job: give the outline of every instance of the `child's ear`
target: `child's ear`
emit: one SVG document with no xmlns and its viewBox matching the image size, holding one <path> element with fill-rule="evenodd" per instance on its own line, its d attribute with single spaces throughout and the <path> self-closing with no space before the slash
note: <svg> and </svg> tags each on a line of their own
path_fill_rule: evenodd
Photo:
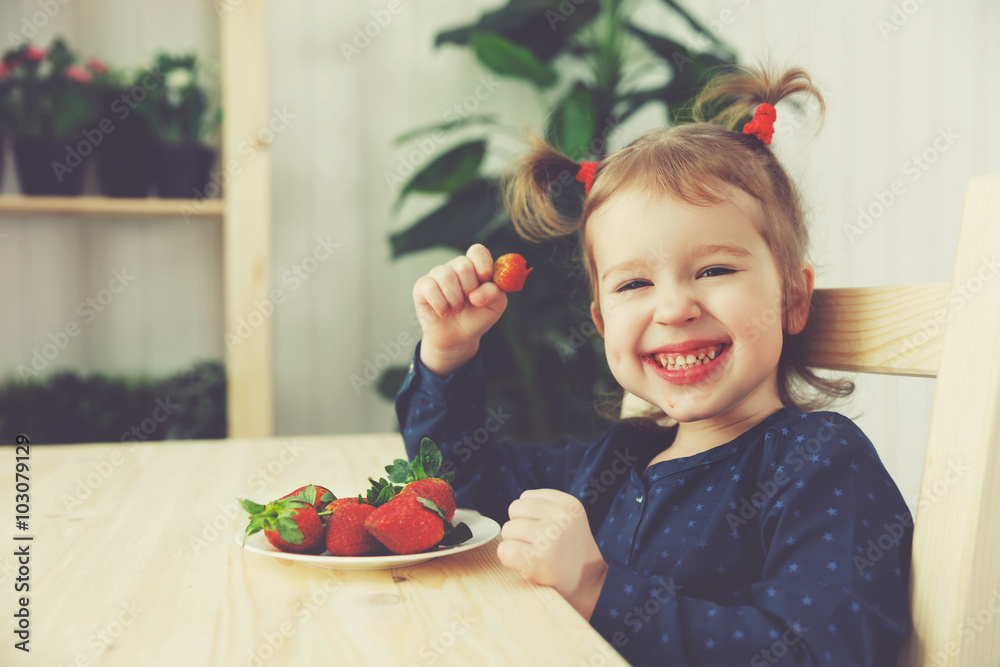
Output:
<svg viewBox="0 0 1000 667">
<path fill-rule="evenodd" d="M 799 280 L 799 284 L 794 286 L 787 309 L 786 318 L 786 329 L 789 334 L 794 335 L 800 333 L 805 327 L 808 318 L 814 281 L 814 274 L 813 267 L 808 263 L 803 263 Z"/>
<path fill-rule="evenodd" d="M 592 319 L 599 334 L 603 338 L 604 336 L 604 325 L 602 316 L 597 301 L 592 301 L 590 308 Z"/>
</svg>

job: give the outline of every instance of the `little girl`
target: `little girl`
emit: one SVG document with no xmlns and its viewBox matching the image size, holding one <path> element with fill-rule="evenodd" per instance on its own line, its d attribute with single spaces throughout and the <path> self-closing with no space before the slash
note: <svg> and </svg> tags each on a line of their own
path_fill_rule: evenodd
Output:
<svg viewBox="0 0 1000 667">
<path fill-rule="evenodd" d="M 451 470 L 459 506 L 474 508 L 504 524 L 497 557 L 529 581 L 554 588 L 633 665 L 894 665 L 898 648 L 911 627 L 907 592 L 913 527 L 906 504 L 867 436 L 849 419 L 833 411 L 813 411 L 853 391 L 853 383 L 815 376 L 801 361 L 813 287 L 813 268 L 804 261 L 808 238 L 796 189 L 770 149 L 776 102 L 800 91 L 824 100 L 801 69 L 776 75 L 740 66 L 713 79 L 693 107 L 695 123 L 650 132 L 599 163 L 578 164 L 536 139 L 534 151 L 506 177 L 507 204 L 519 235 L 537 241 L 578 233 L 592 295 L 591 316 L 605 343 L 608 365 L 622 388 L 652 405 L 656 412 L 614 423 L 592 444 L 565 437 L 543 445 L 501 441 L 495 434 L 507 417 L 502 406 L 487 406 L 479 345 L 481 336 L 502 316 L 508 298 L 492 281 L 493 257 L 481 244 L 418 279 L 412 291 L 423 334 L 395 405 L 408 453 L 414 456 L 424 436 L 438 443 Z M 576 218 L 549 196 L 567 174 L 577 177 Z M 730 130 L 753 111 L 753 120 Z"/>
</svg>

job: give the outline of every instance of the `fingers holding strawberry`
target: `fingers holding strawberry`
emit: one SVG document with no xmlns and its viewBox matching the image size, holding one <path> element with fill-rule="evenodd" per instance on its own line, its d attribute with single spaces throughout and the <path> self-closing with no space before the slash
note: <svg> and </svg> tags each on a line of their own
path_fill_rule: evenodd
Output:
<svg viewBox="0 0 1000 667">
<path fill-rule="evenodd" d="M 493 275 L 493 260 L 487 248 L 480 244 L 473 244 L 466 253 L 434 268 L 415 282 L 413 293 L 413 299 L 422 330 L 421 360 L 431 371 L 441 375 L 446 375 L 475 355 L 481 338 L 496 322 L 503 313 L 507 304 L 506 294 L 495 284 L 489 281 Z"/>
</svg>

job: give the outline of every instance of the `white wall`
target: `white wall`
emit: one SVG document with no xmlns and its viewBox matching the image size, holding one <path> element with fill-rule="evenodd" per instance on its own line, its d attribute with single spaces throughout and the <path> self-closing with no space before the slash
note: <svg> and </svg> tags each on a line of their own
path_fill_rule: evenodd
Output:
<svg viewBox="0 0 1000 667">
<path fill-rule="evenodd" d="M 290 2 L 269 4 L 272 104 L 295 116 L 274 141 L 274 280 L 290 297 L 275 313 L 276 428 L 280 434 L 380 431 L 396 427 L 391 405 L 370 391 L 356 392 L 350 380 L 402 333 L 419 334 L 408 322 L 412 281 L 450 254 L 434 250 L 390 264 L 387 236 L 435 207 L 435 198 L 412 201 L 395 216 L 386 177 L 409 153 L 390 142 L 407 129 L 441 120 L 446 110 L 473 94 L 484 72 L 465 49 L 432 47 L 435 32 L 468 21 L 500 2 L 407 3 L 350 63 L 341 50 L 386 2 L 375 0 L 354 3 Z M 808 127 L 775 140 L 773 147 L 799 181 L 812 214 L 817 287 L 950 281 L 965 185 L 973 175 L 1000 170 L 1000 139 L 991 122 L 1000 113 L 1000 47 L 989 35 L 1000 27 L 1000 6 L 990 1 L 808 3 L 789 1 L 717 0 L 687 3 L 704 22 L 713 24 L 746 62 L 767 56 L 808 69 L 828 97 L 827 121 L 813 141 Z M 0 236 L 0 374 L 8 374 L 75 314 L 76 303 L 105 286 L 113 268 L 133 268 L 137 278 L 52 364 L 114 372 L 165 372 L 204 357 L 222 358 L 220 235 L 217 224 L 161 220 L 81 222 L 54 218 L 2 216 Z M 42 44 L 55 32 L 66 34 L 77 49 L 117 62 L 137 62 L 160 47 L 175 50 L 193 48 L 210 57 L 218 54 L 217 18 L 209 3 L 190 0 L 168 3 L 70 2 L 40 32 Z M 914 507 L 933 397 L 933 380 L 859 377 L 856 398 L 840 410 L 857 418 Z M 477 111 L 498 113 L 512 125 L 539 125 L 546 103 L 524 85 L 506 79 Z M 296 289 L 282 276 L 313 249 L 317 236 L 328 236 L 342 248 Z M 686 25 L 653 0 L 641 1 L 636 21 L 674 36 L 691 35 Z M 845 229 L 898 179 L 906 190 L 859 236 L 850 239 Z M 37 10 L 37 2 L 8 0 L 0 8 L 3 35 Z M 611 136 L 615 148 L 662 121 L 652 108 Z M 950 130 L 955 139 L 943 152 L 934 148 L 935 137 Z M 936 158 L 924 171 L 914 171 L 914 154 Z M 410 348 L 394 360 L 405 364 Z"/>
</svg>

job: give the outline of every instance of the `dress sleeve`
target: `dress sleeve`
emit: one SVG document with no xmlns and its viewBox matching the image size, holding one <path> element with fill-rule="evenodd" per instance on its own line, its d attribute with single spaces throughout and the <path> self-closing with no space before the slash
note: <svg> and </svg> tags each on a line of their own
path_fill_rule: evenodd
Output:
<svg viewBox="0 0 1000 667">
<path fill-rule="evenodd" d="M 455 471 L 453 483 L 458 507 L 472 508 L 501 523 L 508 519 L 508 506 L 527 489 L 552 488 L 568 492 L 575 473 L 587 450 L 587 444 L 571 437 L 563 437 L 549 443 L 519 443 L 500 439 L 503 427 L 515 417 L 504 405 L 487 406 L 481 352 L 446 378 L 440 378 L 420 363 L 418 342 L 410 370 L 396 398 L 395 407 L 407 453 L 412 460 L 425 436 L 438 444 L 443 457 L 442 472 Z"/>
<path fill-rule="evenodd" d="M 778 437 L 780 455 L 753 504 L 760 512 L 731 528 L 758 536 L 765 553 L 763 572 L 745 606 L 727 605 L 690 597 L 672 579 L 643 577 L 617 564 L 612 564 L 590 623 L 634 665 L 802 665 L 871 666 L 895 665 L 898 649 L 912 627 L 907 594 L 913 523 L 904 500 L 866 437 L 849 419 L 832 412 L 808 414 L 809 422 Z"/>
</svg>

